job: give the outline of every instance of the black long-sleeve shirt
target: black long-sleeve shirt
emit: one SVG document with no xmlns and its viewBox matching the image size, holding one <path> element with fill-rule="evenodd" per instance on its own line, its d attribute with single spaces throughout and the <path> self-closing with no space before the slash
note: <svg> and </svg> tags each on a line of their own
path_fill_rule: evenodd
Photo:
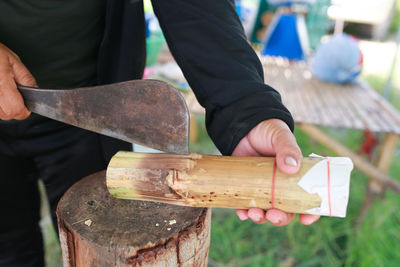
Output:
<svg viewBox="0 0 400 267">
<path fill-rule="evenodd" d="M 175 59 L 178 63 L 201 105 L 206 108 L 206 126 L 210 136 L 220 151 L 224 154 L 230 154 L 241 139 L 255 126 L 261 121 L 271 118 L 277 118 L 285 121 L 293 130 L 293 120 L 290 113 L 282 104 L 279 93 L 264 83 L 262 66 L 257 56 L 247 41 L 240 21 L 236 13 L 233 1 L 225 0 L 152 0 L 155 13 L 160 23 L 170 49 Z M 99 73 L 100 82 L 107 82 L 141 77 L 145 60 L 144 25 L 142 3 L 133 1 L 117 1 L 109 0 L 106 21 L 106 30 L 103 45 L 100 50 Z"/>
</svg>

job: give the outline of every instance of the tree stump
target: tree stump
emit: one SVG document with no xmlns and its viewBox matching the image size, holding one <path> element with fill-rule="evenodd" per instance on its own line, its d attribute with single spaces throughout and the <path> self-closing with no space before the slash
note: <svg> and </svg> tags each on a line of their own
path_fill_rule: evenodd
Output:
<svg viewBox="0 0 400 267">
<path fill-rule="evenodd" d="M 117 199 L 110 196 L 105 186 L 105 172 L 103 171 L 91 175 L 76 183 L 64 194 L 58 206 L 57 212 L 64 267 L 69 266 L 80 267 L 97 266 L 207 266 L 210 236 L 211 209 L 183 207 L 158 203 Z"/>
</svg>

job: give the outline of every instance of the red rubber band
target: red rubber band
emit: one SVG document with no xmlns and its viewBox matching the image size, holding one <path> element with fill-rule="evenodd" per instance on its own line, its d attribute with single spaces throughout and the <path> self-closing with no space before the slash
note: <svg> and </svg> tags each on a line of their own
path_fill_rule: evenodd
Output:
<svg viewBox="0 0 400 267">
<path fill-rule="evenodd" d="M 275 206 L 275 197 L 274 199 L 275 184 L 276 168 L 277 168 L 276 161 L 276 159 L 274 159 L 273 172 L 272 177 L 271 194 L 271 208 L 274 208 Z"/>
<path fill-rule="evenodd" d="M 327 170 L 328 186 L 328 198 L 329 210 L 329 214 L 330 218 L 332 216 L 332 212 L 331 197 L 331 184 L 330 179 L 331 181 L 330 177 L 331 179 L 330 170 L 330 165 L 329 158 L 327 158 Z"/>
</svg>

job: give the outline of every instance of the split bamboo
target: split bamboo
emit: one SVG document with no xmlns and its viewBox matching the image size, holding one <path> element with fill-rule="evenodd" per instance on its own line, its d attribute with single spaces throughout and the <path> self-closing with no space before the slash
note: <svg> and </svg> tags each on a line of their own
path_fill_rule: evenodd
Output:
<svg viewBox="0 0 400 267">
<path fill-rule="evenodd" d="M 310 157 L 302 159 L 300 172 L 291 175 L 283 173 L 276 168 L 275 158 L 269 157 L 236 157 L 193 154 L 186 155 L 166 154 L 152 154 L 128 152 L 118 152 L 110 161 L 107 171 L 107 186 L 111 195 L 118 198 L 143 200 L 195 207 L 214 207 L 244 209 L 255 207 L 265 209 L 276 208 L 287 212 L 300 213 L 306 213 L 344 217 L 347 204 L 349 187 L 349 175 L 352 168 L 351 160 L 345 161 L 347 173 L 338 172 L 337 169 L 343 170 L 343 160 L 336 164 L 334 158 L 330 158 L 330 170 L 326 168 L 327 158 Z M 313 173 L 312 181 L 300 180 Z M 341 175 L 348 176 L 347 180 L 334 176 Z M 328 176 L 328 171 L 332 174 Z M 332 205 L 336 205 L 333 210 Z"/>
</svg>

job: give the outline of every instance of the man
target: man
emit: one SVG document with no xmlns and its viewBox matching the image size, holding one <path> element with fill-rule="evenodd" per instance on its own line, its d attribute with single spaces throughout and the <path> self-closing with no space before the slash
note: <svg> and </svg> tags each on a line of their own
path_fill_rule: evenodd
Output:
<svg viewBox="0 0 400 267">
<path fill-rule="evenodd" d="M 118 150 L 129 149 L 129 144 L 31 114 L 23 104 L 23 99 L 16 88 L 16 84 L 49 88 L 67 88 L 116 82 L 142 78 L 145 60 L 145 40 L 143 6 L 140 1 L 130 0 L 24 0 L 1 0 L 0 8 L 0 118 L 4 121 L 0 122 L 0 207 L 4 216 L 0 224 L 0 266 L 43 266 L 43 261 L 40 229 L 38 225 L 40 204 L 37 187 L 37 179 L 43 179 L 53 214 L 62 193 L 77 180 L 91 173 L 105 168 L 110 156 Z M 298 171 L 301 154 L 291 130 L 293 122 L 290 114 L 282 104 L 278 93 L 264 84 L 261 64 L 247 42 L 232 1 L 214 0 L 153 0 L 153 6 L 171 51 L 201 103 L 207 109 L 206 122 L 209 134 L 222 153 L 245 156 L 266 155 L 276 155 L 278 168 L 288 174 Z M 236 211 L 242 221 L 249 218 L 258 223 L 269 222 L 278 226 L 287 225 L 295 215 L 276 210 L 249 209 Z M 310 224 L 317 220 L 318 216 L 300 215 L 303 224 Z"/>
</svg>

